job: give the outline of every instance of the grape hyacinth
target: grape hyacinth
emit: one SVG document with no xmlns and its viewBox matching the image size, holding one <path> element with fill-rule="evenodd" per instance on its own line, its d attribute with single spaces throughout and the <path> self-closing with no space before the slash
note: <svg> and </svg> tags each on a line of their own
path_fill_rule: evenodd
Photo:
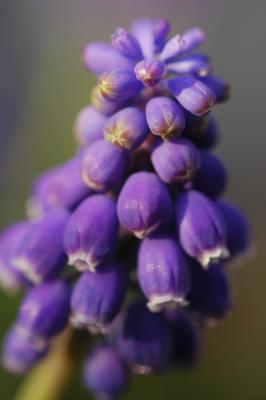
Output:
<svg viewBox="0 0 266 400">
<path fill-rule="evenodd" d="M 79 114 L 74 125 L 77 152 L 70 160 L 45 172 L 36 179 L 29 197 L 27 213 L 30 218 L 3 230 L 0 236 L 0 283 L 6 290 L 26 292 L 14 323 L 3 344 L 2 363 L 11 373 L 24 374 L 48 353 L 55 337 L 67 328 L 82 329 L 87 336 L 100 335 L 100 342 L 86 355 L 83 375 L 85 387 L 96 395 L 110 400 L 118 398 L 128 386 L 131 373 L 145 374 L 194 365 L 199 356 L 203 329 L 225 316 L 233 305 L 228 275 L 228 263 L 247 251 L 250 244 L 250 230 L 247 220 L 238 208 L 221 198 L 227 185 L 228 174 L 222 162 L 212 151 L 219 138 L 216 122 L 211 112 L 215 104 L 225 101 L 229 95 L 229 85 L 224 79 L 213 74 L 213 68 L 209 56 L 195 51 L 205 40 L 205 33 L 198 27 L 169 38 L 170 26 L 167 20 L 146 18 L 133 22 L 131 29 L 117 28 L 111 37 L 110 43 L 100 42 L 87 45 L 82 54 L 85 67 L 97 76 L 98 82 L 91 94 L 92 104 L 86 106 Z"/>
</svg>

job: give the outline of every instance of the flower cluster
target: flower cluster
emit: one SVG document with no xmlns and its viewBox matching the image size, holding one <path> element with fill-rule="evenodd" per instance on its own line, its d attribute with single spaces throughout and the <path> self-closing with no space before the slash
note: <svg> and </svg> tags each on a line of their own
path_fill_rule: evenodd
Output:
<svg viewBox="0 0 266 400">
<path fill-rule="evenodd" d="M 86 359 L 84 370 L 84 381 L 88 389 L 107 398 L 116 398 L 128 384 L 130 373 L 161 372 L 173 367 L 192 365 L 197 359 L 202 331 L 209 323 L 224 317 L 231 307 L 231 296 L 228 278 L 228 263 L 247 250 L 249 245 L 249 227 L 244 215 L 234 205 L 220 198 L 227 185 L 227 172 L 221 160 L 211 152 L 218 139 L 217 125 L 210 111 L 214 105 L 227 99 L 229 92 L 228 83 L 213 74 L 209 57 L 193 51 L 205 41 L 205 35 L 198 27 L 168 39 L 170 24 L 163 19 L 142 19 L 134 22 L 130 31 L 119 27 L 111 37 L 111 43 L 94 43 L 84 47 L 83 56 L 84 65 L 98 77 L 98 83 L 92 91 L 92 103 L 80 112 L 74 126 L 78 149 L 75 157 L 39 176 L 34 183 L 28 204 L 29 219 L 15 224 L 3 231 L 0 238 L 0 282 L 9 290 L 27 290 L 14 324 L 8 334 L 3 347 L 3 362 L 6 368 L 15 373 L 25 373 L 48 351 L 53 338 L 69 324 L 78 329 L 84 329 L 102 338 Z"/>
</svg>

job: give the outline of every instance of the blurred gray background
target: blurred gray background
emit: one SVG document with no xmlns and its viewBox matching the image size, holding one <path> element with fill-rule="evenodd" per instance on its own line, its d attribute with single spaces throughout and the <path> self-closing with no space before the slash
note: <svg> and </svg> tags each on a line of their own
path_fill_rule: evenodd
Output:
<svg viewBox="0 0 266 400">
<path fill-rule="evenodd" d="M 266 55 L 265 50 L 266 32 L 265 21 L 266 5 L 265 0 L 242 1 L 216 0 L 140 0 L 128 1 L 78 0 L 74 1 L 1 0 L 0 7 L 0 214 L 1 227 L 23 216 L 25 203 L 32 178 L 42 170 L 62 161 L 74 152 L 74 141 L 72 135 L 72 126 L 77 112 L 89 102 L 89 93 L 94 81 L 93 77 L 83 69 L 80 60 L 80 51 L 87 42 L 98 40 L 107 40 L 116 26 L 128 26 L 132 19 L 142 16 L 160 16 L 169 18 L 173 26 L 173 33 L 179 33 L 193 25 L 198 25 L 207 31 L 208 40 L 204 50 L 213 57 L 215 71 L 233 83 L 232 100 L 216 108 L 222 139 L 217 152 L 224 160 L 230 172 L 230 182 L 227 196 L 243 208 L 251 219 L 257 254 L 240 268 L 232 270 L 232 277 L 235 306 L 228 318 L 206 334 L 204 350 L 200 366 L 190 373 L 181 372 L 161 377 L 139 377 L 134 380 L 128 399 L 150 398 L 157 399 L 241 400 L 261 400 L 266 398 L 266 298 L 265 294 L 266 276 L 266 185 L 265 181 L 266 161 L 266 133 L 265 129 L 266 107 Z M 19 299 L 0 292 L 1 317 L 0 332 L 1 338 L 14 317 Z M 21 381 L 1 370 L 0 377 L 1 400 L 11 400 Z M 89 398 L 78 375 L 65 400 Z"/>
</svg>

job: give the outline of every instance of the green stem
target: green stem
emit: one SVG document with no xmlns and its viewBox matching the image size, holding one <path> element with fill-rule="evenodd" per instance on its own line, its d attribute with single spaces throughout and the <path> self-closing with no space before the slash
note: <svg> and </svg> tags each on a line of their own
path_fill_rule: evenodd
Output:
<svg viewBox="0 0 266 400">
<path fill-rule="evenodd" d="M 76 332 L 69 328 L 63 334 L 58 337 L 49 353 L 29 374 L 25 379 L 14 399 L 15 400 L 58 400 L 62 399 L 64 394 L 67 390 L 72 380 L 75 373 L 79 368 L 85 346 L 88 344 L 88 335 L 84 336 L 82 333 Z"/>
</svg>

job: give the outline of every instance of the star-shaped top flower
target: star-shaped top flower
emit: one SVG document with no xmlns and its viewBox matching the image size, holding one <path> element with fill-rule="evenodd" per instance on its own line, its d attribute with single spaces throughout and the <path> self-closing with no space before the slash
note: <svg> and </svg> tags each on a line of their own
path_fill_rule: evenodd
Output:
<svg viewBox="0 0 266 400">
<path fill-rule="evenodd" d="M 170 25 L 167 20 L 146 18 L 134 21 L 129 32 L 124 28 L 117 28 L 111 38 L 111 43 L 98 42 L 87 45 L 83 52 L 83 60 L 86 67 L 98 76 L 99 81 L 93 96 L 95 104 L 104 111 L 106 110 L 106 101 L 117 105 L 117 109 L 123 108 L 125 104 L 146 105 L 150 98 L 156 96 L 167 97 L 175 99 L 182 110 L 186 110 L 193 115 L 199 116 L 207 114 L 216 102 L 224 101 L 228 97 L 229 91 L 228 83 L 221 78 L 212 74 L 212 67 L 209 57 L 204 54 L 194 52 L 206 39 L 205 33 L 199 28 L 195 27 L 180 35 L 175 35 L 169 39 Z M 160 103 L 153 106 L 157 108 L 149 111 L 153 113 L 161 112 L 170 124 L 171 117 L 165 105 L 165 101 L 162 101 L 162 108 Z"/>
</svg>

